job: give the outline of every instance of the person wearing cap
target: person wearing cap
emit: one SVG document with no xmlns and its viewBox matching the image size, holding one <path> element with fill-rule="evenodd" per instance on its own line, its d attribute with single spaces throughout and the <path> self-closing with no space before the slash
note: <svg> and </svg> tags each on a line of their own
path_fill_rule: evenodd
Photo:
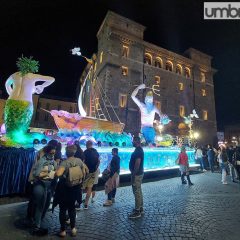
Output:
<svg viewBox="0 0 240 240">
<path fill-rule="evenodd" d="M 171 120 L 165 115 L 161 114 L 161 113 L 158 108 L 154 105 L 153 100 L 153 93 L 152 91 L 148 91 L 145 98 L 145 103 L 141 102 L 136 96 L 138 92 L 140 89 L 144 89 L 146 88 L 145 84 L 141 84 L 132 92 L 131 96 L 134 102 L 136 103 L 140 110 L 141 114 L 141 131 L 145 139 L 147 144 L 153 144 L 154 142 L 156 133 L 153 124 L 155 116 L 155 114 L 158 114 L 161 120 L 160 122 L 163 124 L 168 124 Z"/>
<path fill-rule="evenodd" d="M 181 148 L 181 152 L 179 153 L 178 158 L 179 166 L 181 174 L 181 178 L 182 184 L 187 184 L 186 180 L 185 179 L 185 175 L 187 178 L 188 184 L 189 186 L 193 185 L 193 184 L 190 179 L 189 165 L 187 153 L 186 155 L 186 149 L 183 145 Z"/>
</svg>

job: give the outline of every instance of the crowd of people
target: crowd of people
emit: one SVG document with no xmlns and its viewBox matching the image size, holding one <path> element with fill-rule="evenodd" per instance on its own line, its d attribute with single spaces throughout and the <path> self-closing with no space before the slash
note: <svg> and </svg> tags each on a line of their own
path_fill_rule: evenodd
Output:
<svg viewBox="0 0 240 240">
<path fill-rule="evenodd" d="M 32 189 L 28 206 L 26 224 L 32 226 L 32 234 L 37 235 L 44 235 L 48 233 L 47 229 L 42 228 L 42 222 L 49 208 L 52 198 L 52 211 L 59 204 L 59 220 L 61 228 L 59 234 L 60 237 L 66 237 L 66 225 L 69 224 L 71 228 L 71 235 L 75 237 L 77 233 L 76 224 L 76 211 L 81 209 L 88 210 L 90 200 L 93 204 L 96 193 L 96 189 L 100 172 L 99 168 L 100 162 L 98 151 L 94 147 L 91 141 L 86 141 L 86 151 L 82 150 L 78 141 L 71 145 L 67 145 L 64 158 L 62 155 L 61 144 L 55 140 L 51 140 L 43 149 L 39 150 L 36 156 L 36 160 L 30 173 L 29 180 Z M 227 184 L 227 175 L 229 174 L 233 182 L 239 181 L 240 167 L 240 147 L 228 147 L 221 145 L 217 150 L 210 145 L 205 148 L 201 147 L 197 147 L 195 153 L 195 161 L 200 164 L 200 170 L 204 173 L 208 169 L 213 173 L 217 168 L 221 170 L 223 184 Z M 133 144 L 135 149 L 131 156 L 129 163 L 129 169 L 131 173 L 131 179 L 132 189 L 135 200 L 135 206 L 133 210 L 129 215 L 130 219 L 140 218 L 144 215 L 143 202 L 143 198 L 141 186 L 144 174 L 144 153 L 139 137 L 133 137 Z M 107 198 L 103 205 L 104 207 L 108 207 L 114 204 L 117 190 L 119 185 L 120 165 L 120 159 L 118 153 L 118 148 L 112 148 L 112 158 L 108 166 L 103 173 L 105 181 L 105 191 Z M 181 183 L 192 186 L 193 184 L 190 178 L 190 171 L 188 157 L 186 149 L 183 145 L 176 161 L 178 165 L 181 175 Z M 80 177 L 75 179 L 76 172 Z M 83 200 L 83 193 L 86 194 Z"/>
<path fill-rule="evenodd" d="M 71 235 L 75 237 L 77 233 L 76 224 L 76 210 L 80 210 L 82 205 L 84 210 L 88 210 L 89 200 L 93 203 L 96 192 L 96 188 L 100 172 L 99 167 L 100 161 L 99 154 L 91 141 L 86 141 L 86 149 L 84 152 L 81 148 L 78 141 L 71 145 L 67 145 L 64 158 L 61 153 L 61 144 L 55 140 L 51 140 L 43 149 L 39 150 L 36 156 L 36 160 L 32 168 L 29 178 L 31 189 L 30 199 L 28 204 L 27 217 L 25 221 L 25 226 L 31 227 L 33 235 L 42 236 L 48 234 L 48 229 L 42 227 L 42 222 L 50 206 L 52 198 L 52 211 L 59 204 L 59 217 L 60 227 L 59 237 L 66 237 L 66 224 L 70 225 L 71 229 Z M 143 216 L 143 199 L 141 187 L 143 176 L 143 167 L 144 155 L 139 136 L 135 137 L 133 143 L 136 148 L 131 157 L 129 166 L 131 173 L 133 193 L 135 197 L 135 208 L 128 218 L 137 218 Z M 112 158 L 106 170 L 108 174 L 105 185 L 105 191 L 107 198 L 103 206 L 108 207 L 115 203 L 116 190 L 119 185 L 120 163 L 120 159 L 118 155 L 118 148 L 112 148 Z M 84 200 L 83 193 L 86 193 Z M 80 177 L 76 178 L 77 174 Z"/>
</svg>

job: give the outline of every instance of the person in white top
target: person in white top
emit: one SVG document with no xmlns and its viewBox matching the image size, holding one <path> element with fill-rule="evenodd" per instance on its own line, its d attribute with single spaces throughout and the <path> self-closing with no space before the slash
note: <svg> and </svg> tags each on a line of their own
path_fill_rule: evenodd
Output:
<svg viewBox="0 0 240 240">
<path fill-rule="evenodd" d="M 131 96 L 134 102 L 136 103 L 140 110 L 141 114 L 141 132 L 142 132 L 147 144 L 151 144 L 154 143 L 156 133 L 155 132 L 155 128 L 154 130 L 153 123 L 155 118 L 155 114 L 158 114 L 161 120 L 162 125 L 163 124 L 167 124 L 171 121 L 167 116 L 162 114 L 158 108 L 154 105 L 153 100 L 153 95 L 152 91 L 148 91 L 145 98 L 145 103 L 141 102 L 136 96 L 138 92 L 140 89 L 144 89 L 146 88 L 145 84 L 141 84 L 132 92 Z"/>
<path fill-rule="evenodd" d="M 204 172 L 208 170 L 205 169 L 205 165 L 204 162 L 202 149 L 199 147 L 198 147 L 195 153 L 195 160 L 200 163 L 201 172 L 202 171 Z"/>
</svg>

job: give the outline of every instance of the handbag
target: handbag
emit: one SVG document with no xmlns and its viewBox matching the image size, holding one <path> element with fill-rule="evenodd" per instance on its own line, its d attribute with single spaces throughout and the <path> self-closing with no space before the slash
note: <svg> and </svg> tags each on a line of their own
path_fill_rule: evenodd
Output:
<svg viewBox="0 0 240 240">
<path fill-rule="evenodd" d="M 110 171 L 107 167 L 102 173 L 102 177 L 103 181 L 107 181 L 110 177 Z"/>
</svg>

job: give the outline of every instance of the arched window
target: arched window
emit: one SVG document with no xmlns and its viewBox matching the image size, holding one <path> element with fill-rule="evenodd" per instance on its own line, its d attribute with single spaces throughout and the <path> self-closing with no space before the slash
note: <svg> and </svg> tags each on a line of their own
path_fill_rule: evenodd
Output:
<svg viewBox="0 0 240 240">
<path fill-rule="evenodd" d="M 126 107 L 127 103 L 127 95 L 125 94 L 119 94 L 119 106 L 122 108 Z"/>
<path fill-rule="evenodd" d="M 160 76 L 155 76 L 155 83 L 156 85 L 160 85 Z"/>
<path fill-rule="evenodd" d="M 204 72 L 201 72 L 201 82 L 205 82 L 206 80 L 206 76 Z"/>
<path fill-rule="evenodd" d="M 182 66 L 179 64 L 177 64 L 176 67 L 176 73 L 180 75 L 182 74 Z"/>
<path fill-rule="evenodd" d="M 191 75 L 190 70 L 188 67 L 185 67 L 185 76 L 186 78 L 190 78 Z"/>
<path fill-rule="evenodd" d="M 171 61 L 167 61 L 166 64 L 166 70 L 171 71 L 173 71 L 173 63 Z"/>
<path fill-rule="evenodd" d="M 155 61 L 155 67 L 162 68 L 162 59 L 159 57 L 157 57 Z"/>
<path fill-rule="evenodd" d="M 183 83 L 179 83 L 179 90 L 182 91 L 184 90 L 184 86 Z"/>
<path fill-rule="evenodd" d="M 144 63 L 149 64 L 147 65 L 152 65 L 152 58 L 151 54 L 147 53 L 145 53 Z"/>
</svg>

